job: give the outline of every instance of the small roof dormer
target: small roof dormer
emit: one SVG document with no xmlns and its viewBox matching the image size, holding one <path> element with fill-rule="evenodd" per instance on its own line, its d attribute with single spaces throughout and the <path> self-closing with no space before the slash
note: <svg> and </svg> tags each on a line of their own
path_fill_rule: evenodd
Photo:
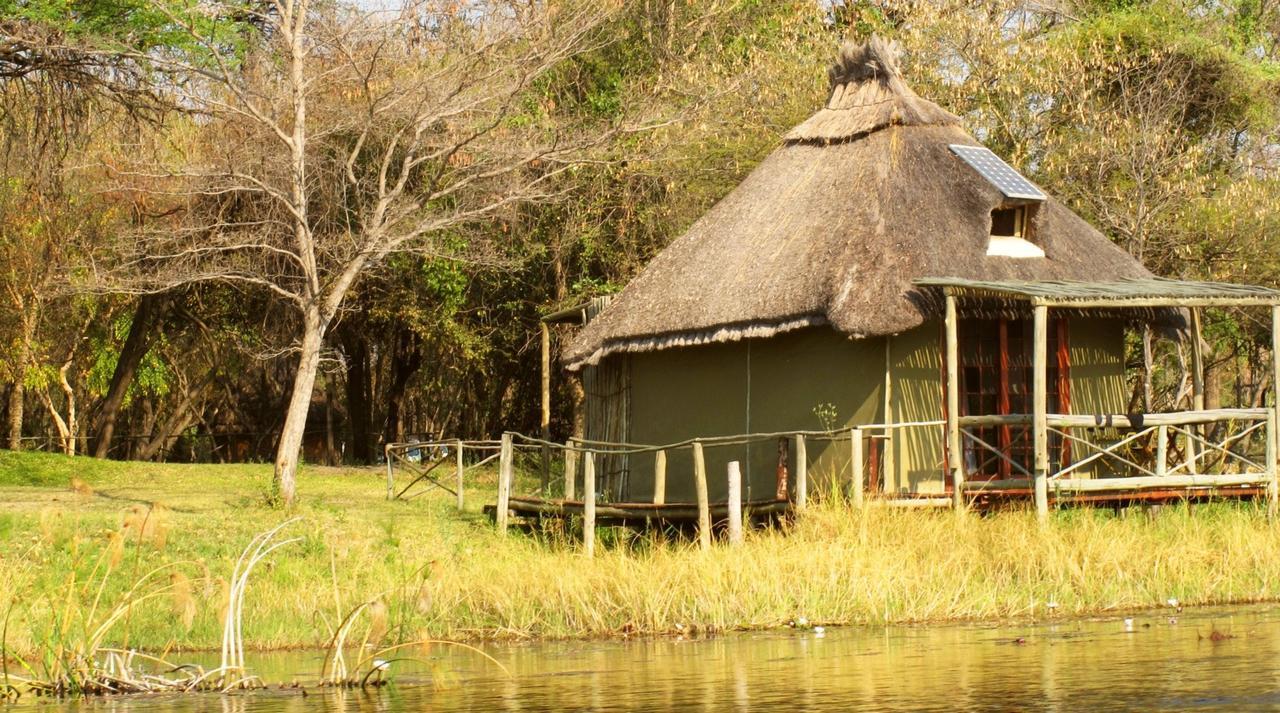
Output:
<svg viewBox="0 0 1280 713">
<path fill-rule="evenodd" d="M 1001 193 L 1003 200 L 991 212 L 987 256 L 1011 258 L 1045 258 L 1046 254 L 1043 248 L 1034 238 L 1032 231 L 1032 220 L 1038 208 L 1048 197 L 1045 193 L 987 147 L 951 143 L 947 148 Z"/>
</svg>

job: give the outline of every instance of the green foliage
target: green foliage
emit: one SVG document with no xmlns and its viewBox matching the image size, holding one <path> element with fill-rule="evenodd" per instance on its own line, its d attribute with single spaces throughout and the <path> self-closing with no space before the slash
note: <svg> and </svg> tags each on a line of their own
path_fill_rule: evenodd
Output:
<svg viewBox="0 0 1280 713">
<path fill-rule="evenodd" d="M 234 62 L 247 47 L 252 33 L 248 10 L 256 7 L 253 3 L 244 2 L 244 11 L 220 16 L 209 14 L 200 5 L 178 0 L 0 0 L 0 16 L 14 23 L 27 23 L 45 33 L 55 33 L 72 46 L 109 54 L 90 61 L 104 64 L 112 61 L 112 55 L 134 55 L 140 57 L 153 52 L 178 53 L 200 64 L 210 64 L 209 48 L 214 47 Z M 188 27 L 208 42 L 198 42 Z M 39 57 L 30 57 L 30 61 L 38 65 Z M 223 4 L 221 9 L 228 10 L 231 6 Z"/>
<path fill-rule="evenodd" d="M 112 322 L 109 332 L 91 339 L 89 350 L 92 361 L 86 375 L 86 389 L 90 395 L 101 398 L 107 393 L 120 356 L 119 350 L 129 331 L 133 315 L 120 315 Z M 126 392 L 125 401 L 126 406 L 140 394 L 156 397 L 165 397 L 169 392 L 176 374 L 161 356 L 168 338 L 163 333 L 155 337 L 155 344 L 143 358 Z"/>
</svg>

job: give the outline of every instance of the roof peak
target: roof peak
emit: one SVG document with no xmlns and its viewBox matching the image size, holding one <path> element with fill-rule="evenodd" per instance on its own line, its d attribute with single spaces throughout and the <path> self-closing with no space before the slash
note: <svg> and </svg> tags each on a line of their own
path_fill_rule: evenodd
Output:
<svg viewBox="0 0 1280 713">
<path fill-rule="evenodd" d="M 784 138 L 791 142 L 828 143 L 856 138 L 888 126 L 960 125 L 959 118 L 935 104 L 916 95 L 901 78 L 899 66 L 900 49 L 896 42 L 873 35 L 864 42 L 844 41 L 828 71 L 831 92 L 826 105 L 806 121 L 791 130 Z"/>
<path fill-rule="evenodd" d="M 867 41 L 859 43 L 852 40 L 844 40 L 828 72 L 832 92 L 839 86 L 852 83 L 860 83 L 874 80 L 886 86 L 892 79 L 900 76 L 899 59 L 901 55 L 901 47 L 897 42 L 884 39 L 874 33 Z"/>
</svg>

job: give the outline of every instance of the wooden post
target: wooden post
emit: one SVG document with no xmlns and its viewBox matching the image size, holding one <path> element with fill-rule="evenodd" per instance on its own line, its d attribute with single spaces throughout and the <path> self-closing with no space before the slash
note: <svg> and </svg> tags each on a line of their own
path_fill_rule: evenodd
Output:
<svg viewBox="0 0 1280 713">
<path fill-rule="evenodd" d="M 1037 304 L 1034 308 L 1033 337 L 1034 342 L 1033 357 L 1033 421 L 1034 443 L 1034 486 L 1035 504 L 1037 515 L 1041 521 L 1047 520 L 1048 514 L 1047 482 L 1049 463 L 1047 421 L 1047 340 L 1048 307 Z"/>
<path fill-rule="evenodd" d="M 1201 310 L 1197 307 L 1190 308 L 1192 327 L 1191 341 L 1193 393 L 1193 410 L 1204 411 L 1204 370 L 1202 340 L 1202 327 Z"/>
<path fill-rule="evenodd" d="M 958 512 L 964 507 L 963 485 L 962 446 L 959 422 L 960 399 L 959 392 L 958 320 L 956 299 L 954 295 L 947 295 L 945 324 L 946 336 L 946 359 L 947 437 L 948 465 L 953 491 L 954 506 Z"/>
<path fill-rule="evenodd" d="M 784 437 L 778 437 L 775 488 L 775 500 L 782 501 L 790 500 L 791 495 L 789 481 L 789 440 Z"/>
<path fill-rule="evenodd" d="M 701 442 L 695 440 L 692 446 L 694 466 L 695 487 L 698 511 L 698 527 L 699 543 L 702 550 L 706 551 L 710 549 L 711 543 L 711 523 L 703 446 Z"/>
<path fill-rule="evenodd" d="M 505 534 L 507 530 L 510 493 L 514 472 L 512 436 L 510 433 L 503 433 L 501 440 L 499 463 L 499 471 L 497 501 L 495 509 L 495 516 L 497 528 L 501 533 Z"/>
<path fill-rule="evenodd" d="M 654 471 L 654 484 L 653 503 L 657 505 L 665 504 L 667 459 L 665 450 L 659 450 L 655 452 Z"/>
<path fill-rule="evenodd" d="M 796 434 L 795 440 L 796 479 L 795 492 L 795 510 L 802 511 L 807 507 L 807 447 L 804 435 Z"/>
<path fill-rule="evenodd" d="M 892 336 L 885 336 L 885 364 L 883 404 L 884 422 L 886 426 L 894 423 L 892 404 L 893 385 L 892 378 Z M 893 482 L 895 488 L 900 485 L 896 471 L 895 445 L 892 429 L 885 429 L 884 434 L 882 460 L 883 481 L 886 483 Z"/>
<path fill-rule="evenodd" d="M 1163 424 L 1157 427 L 1157 444 L 1155 468 L 1155 475 L 1162 477 L 1167 474 L 1167 463 L 1168 455 L 1167 450 L 1168 426 Z"/>
<path fill-rule="evenodd" d="M 863 503 L 865 486 L 864 485 L 863 448 L 863 429 L 854 427 L 850 433 L 852 482 L 851 493 L 852 502 L 855 507 L 861 507 Z"/>
<path fill-rule="evenodd" d="M 541 382 L 540 387 L 541 399 L 540 422 L 540 436 L 543 441 L 550 440 L 551 391 L 550 330 L 548 325 L 544 320 L 540 325 L 541 347 L 540 353 L 541 359 Z M 541 449 L 541 491 L 544 496 L 548 493 L 550 479 L 550 447 L 544 443 Z"/>
<path fill-rule="evenodd" d="M 394 500 L 394 475 L 391 448 L 391 443 L 384 447 L 384 456 L 386 464 L 386 470 L 387 500 Z"/>
<path fill-rule="evenodd" d="M 1277 446 L 1275 432 L 1277 421 L 1275 410 L 1268 410 L 1266 429 L 1267 433 L 1266 464 L 1267 484 L 1266 489 L 1268 505 L 1268 513 L 1270 517 L 1275 517 L 1280 508 L 1280 483 L 1277 472 Z"/>
<path fill-rule="evenodd" d="M 742 504 L 742 477 L 739 461 L 731 461 L 727 467 L 728 483 L 727 512 L 728 518 L 728 538 L 731 545 L 740 545 L 743 541 Z"/>
<path fill-rule="evenodd" d="M 464 473 L 465 469 L 464 464 L 464 445 L 462 439 L 457 439 L 455 445 L 456 502 L 456 506 L 459 511 L 464 510 Z"/>
<path fill-rule="evenodd" d="M 1272 395 L 1273 401 L 1269 428 L 1272 432 L 1268 445 L 1272 449 L 1268 464 L 1272 471 L 1272 476 L 1269 482 L 1269 487 L 1273 495 L 1271 499 L 1273 513 L 1280 498 L 1280 483 L 1277 472 L 1280 468 L 1276 462 L 1277 453 L 1280 449 L 1280 433 L 1276 433 L 1280 418 L 1280 305 L 1272 306 Z"/>
<path fill-rule="evenodd" d="M 584 451 L 584 493 L 583 526 L 584 548 L 586 556 L 590 557 L 594 556 L 595 542 L 595 527 L 596 513 L 595 462 L 594 453 L 590 451 Z"/>
<path fill-rule="evenodd" d="M 1197 307 L 1190 308 L 1191 324 L 1192 386 L 1192 403 L 1194 411 L 1203 411 L 1205 407 L 1204 370 L 1202 339 L 1202 316 L 1201 309 Z M 1196 459 L 1200 456 L 1202 446 L 1194 439 L 1188 438 L 1187 454 L 1189 459 Z M 1189 425 L 1187 431 L 1201 437 L 1205 431 L 1201 426 Z M 1189 465 L 1187 474 L 1193 474 L 1196 468 Z"/>
<path fill-rule="evenodd" d="M 574 443 L 573 439 L 566 440 L 565 450 L 564 487 L 563 500 L 569 501 L 574 499 L 576 487 L 576 476 L 578 456 L 578 452 L 574 449 Z"/>
</svg>

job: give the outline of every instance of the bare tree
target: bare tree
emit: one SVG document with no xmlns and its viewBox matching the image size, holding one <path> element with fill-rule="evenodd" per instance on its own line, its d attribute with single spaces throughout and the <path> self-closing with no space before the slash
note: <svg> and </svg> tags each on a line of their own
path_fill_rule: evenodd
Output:
<svg viewBox="0 0 1280 713">
<path fill-rule="evenodd" d="M 119 166 L 119 174 L 140 194 L 169 196 L 185 204 L 182 220 L 137 235 L 123 270 L 112 272 L 113 287 L 152 292 L 198 282 L 236 283 L 266 290 L 294 308 L 298 365 L 275 458 L 275 486 L 284 504 L 293 501 L 298 457 L 325 337 L 356 280 L 397 252 L 416 251 L 468 260 L 490 259 L 499 251 L 476 228 L 526 202 L 555 197 L 559 177 L 620 128 L 552 125 L 540 107 L 535 82 L 589 47 L 606 12 L 593 2 L 416 2 L 394 16 L 302 0 L 270 0 L 260 5 L 207 3 L 209 18 L 248 15 L 260 30 L 247 44 L 209 29 L 218 25 L 171 17 L 204 51 L 196 61 L 191 54 L 137 57 L 165 71 L 175 101 L 190 111 L 189 140 L 169 149 L 170 160 L 162 164 Z"/>
</svg>

